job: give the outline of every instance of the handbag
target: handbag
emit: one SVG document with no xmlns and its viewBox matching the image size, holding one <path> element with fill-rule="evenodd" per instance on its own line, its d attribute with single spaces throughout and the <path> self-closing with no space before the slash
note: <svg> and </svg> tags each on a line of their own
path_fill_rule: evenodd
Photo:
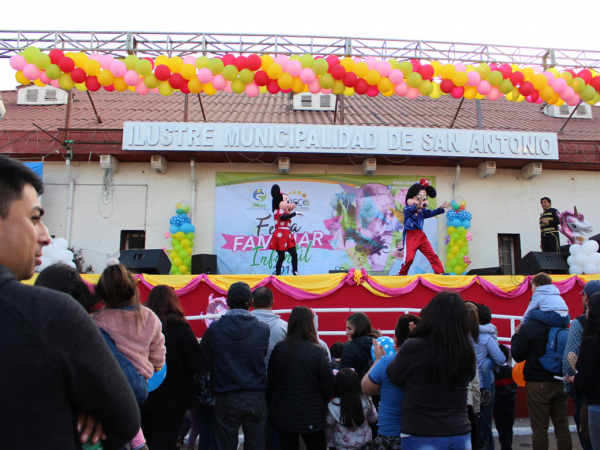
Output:
<svg viewBox="0 0 600 450">
<path fill-rule="evenodd" d="M 213 385 L 212 380 L 212 375 L 210 371 L 204 371 L 194 375 L 194 379 L 197 398 L 201 403 L 208 404 L 212 403 L 214 399 Z"/>
</svg>

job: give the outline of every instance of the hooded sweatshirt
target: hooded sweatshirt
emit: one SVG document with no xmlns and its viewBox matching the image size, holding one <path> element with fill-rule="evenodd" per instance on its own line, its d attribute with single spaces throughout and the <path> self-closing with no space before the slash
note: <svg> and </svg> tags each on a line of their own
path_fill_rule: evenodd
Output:
<svg viewBox="0 0 600 450">
<path fill-rule="evenodd" d="M 265 309 L 255 309 L 250 313 L 269 326 L 270 331 L 269 344 L 266 356 L 265 357 L 265 366 L 267 366 L 273 349 L 277 343 L 281 341 L 286 337 L 288 324 L 272 311 Z"/>
<path fill-rule="evenodd" d="M 358 373 L 361 380 L 369 370 L 373 362 L 371 351 L 373 336 L 363 336 L 361 337 L 355 338 L 345 344 L 340 361 L 339 370 L 347 367 L 352 368 Z"/>
<path fill-rule="evenodd" d="M 214 393 L 219 394 L 231 392 L 239 392 L 247 394 L 265 394 L 267 387 L 265 357 L 269 347 L 270 330 L 268 325 L 261 321 L 247 310 L 241 309 L 234 309 L 226 312 L 218 321 L 212 323 L 203 336 L 201 343 L 201 347 L 205 355 L 209 355 L 208 360 L 214 361 Z"/>
<path fill-rule="evenodd" d="M 537 287 L 525 312 L 523 317 L 522 324 L 532 319 L 529 316 L 530 310 L 539 309 L 544 312 L 548 312 L 553 311 L 558 313 L 563 317 L 568 314 L 568 308 L 564 300 L 563 300 L 557 287 L 552 284 L 550 285 L 545 285 Z"/>
</svg>

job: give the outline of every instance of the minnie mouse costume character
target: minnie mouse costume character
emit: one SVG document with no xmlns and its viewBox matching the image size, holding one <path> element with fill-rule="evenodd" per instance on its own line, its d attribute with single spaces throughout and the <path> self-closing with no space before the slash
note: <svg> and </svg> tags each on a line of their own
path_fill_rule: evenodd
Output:
<svg viewBox="0 0 600 450">
<path fill-rule="evenodd" d="M 281 275 L 281 271 L 286 251 L 292 256 L 292 270 L 294 275 L 298 275 L 298 261 L 296 249 L 296 243 L 290 228 L 292 218 L 297 215 L 302 216 L 304 214 L 291 211 L 296 208 L 296 204 L 290 201 L 286 194 L 283 193 L 278 185 L 273 185 L 271 190 L 272 200 L 272 209 L 274 214 L 275 228 L 270 242 L 268 248 L 277 252 L 278 257 L 276 265 L 276 275 Z"/>
<path fill-rule="evenodd" d="M 436 189 L 432 187 L 427 179 L 423 178 L 419 182 L 412 185 L 409 189 L 406 196 L 406 206 L 403 210 L 404 218 L 404 230 L 403 235 L 404 245 L 405 261 L 398 275 L 407 275 L 412 264 L 417 250 L 420 250 L 429 261 L 435 273 L 440 274 L 444 272 L 443 266 L 440 260 L 432 248 L 423 230 L 424 220 L 431 217 L 444 213 L 444 208 L 450 207 L 450 203 L 446 202 L 440 207 L 432 211 L 427 209 L 428 203 L 428 198 L 436 198 Z"/>
</svg>

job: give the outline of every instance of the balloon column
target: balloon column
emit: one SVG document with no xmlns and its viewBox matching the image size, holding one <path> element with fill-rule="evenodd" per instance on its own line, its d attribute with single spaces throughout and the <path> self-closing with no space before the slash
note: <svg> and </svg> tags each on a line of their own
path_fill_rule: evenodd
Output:
<svg viewBox="0 0 600 450">
<path fill-rule="evenodd" d="M 559 231 L 566 236 L 570 244 L 569 251 L 570 255 L 567 260 L 569 267 L 569 273 L 577 275 L 588 274 L 600 274 L 600 253 L 598 253 L 599 245 L 596 241 L 590 241 L 586 234 L 592 232 L 592 225 L 584 220 L 584 216 L 574 208 L 574 211 L 568 210 L 564 211 L 558 215 L 560 224 Z"/>
<path fill-rule="evenodd" d="M 187 215 L 190 211 L 190 207 L 182 202 L 176 203 L 176 214 L 170 218 L 170 228 L 166 236 L 171 238 L 171 243 L 173 247 L 170 253 L 170 258 L 172 262 L 171 270 L 171 274 L 176 275 L 185 275 L 191 273 L 191 257 L 193 253 L 195 227 L 191 224 L 191 220 Z"/>
<path fill-rule="evenodd" d="M 467 272 L 467 268 L 472 263 L 468 256 L 469 250 L 468 242 L 472 240 L 472 235 L 468 230 L 471 226 L 472 214 L 466 210 L 467 202 L 461 197 L 456 197 L 451 203 L 451 209 L 446 213 L 448 234 L 445 241 L 447 248 L 446 271 L 452 275 L 461 275 Z"/>
<path fill-rule="evenodd" d="M 300 55 L 236 55 L 229 53 L 213 57 L 188 55 L 183 57 L 161 55 L 155 58 L 130 55 L 120 59 L 108 54 L 77 52 L 64 52 L 58 48 L 45 53 L 34 47 L 27 47 L 22 53 L 12 56 L 10 62 L 19 83 L 26 84 L 33 82 L 38 86 L 52 85 L 67 90 L 75 88 L 82 91 L 133 91 L 143 95 L 154 91 L 166 97 L 178 90 L 184 93 L 204 93 L 210 96 L 222 91 L 256 97 L 259 93 L 302 92 L 351 95 L 388 96 L 396 95 L 414 99 L 420 96 L 427 96 L 435 99 L 447 94 L 455 98 L 498 100 L 501 96 L 510 101 L 537 103 L 545 102 L 559 106 L 565 103 L 573 107 L 583 101 L 592 104 L 600 102 L 600 76 L 594 69 L 562 70 L 537 66 L 530 67 L 491 62 L 474 65 L 457 62 L 443 64 L 439 61 L 401 60 L 379 60 L 372 56 L 362 58 L 340 57 L 336 55 L 316 56 L 307 53 Z"/>
</svg>

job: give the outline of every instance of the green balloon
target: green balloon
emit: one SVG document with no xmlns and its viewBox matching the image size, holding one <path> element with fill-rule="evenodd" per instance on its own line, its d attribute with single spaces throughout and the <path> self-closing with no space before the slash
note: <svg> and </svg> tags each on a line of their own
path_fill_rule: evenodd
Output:
<svg viewBox="0 0 600 450">
<path fill-rule="evenodd" d="M 460 235 L 466 234 L 466 230 L 463 226 L 459 226 L 457 229 L 457 233 Z"/>
<path fill-rule="evenodd" d="M 406 78 L 409 75 L 413 72 L 413 65 L 408 61 L 403 61 L 401 62 L 400 62 L 398 67 L 403 73 Z"/>
<path fill-rule="evenodd" d="M 407 84 L 412 88 L 419 88 L 423 81 L 422 77 L 419 73 L 415 72 L 408 74 L 407 80 Z"/>
<path fill-rule="evenodd" d="M 170 270 L 170 273 L 174 275 L 176 275 L 178 272 L 178 267 L 177 267 L 173 265 L 172 266 Z"/>
<path fill-rule="evenodd" d="M 177 208 L 176 211 L 177 214 L 183 214 L 183 208 Z"/>
<path fill-rule="evenodd" d="M 254 73 L 249 69 L 245 68 L 240 71 L 239 79 L 245 84 L 250 84 L 254 79 Z"/>
<path fill-rule="evenodd" d="M 174 238 L 171 241 L 171 245 L 174 247 L 181 244 L 180 241 Z"/>
<path fill-rule="evenodd" d="M 179 254 L 182 250 L 183 252 L 183 248 L 181 244 L 178 244 L 173 247 L 173 251 Z M 187 252 L 186 253 L 187 255 Z"/>
<path fill-rule="evenodd" d="M 462 251 L 458 253 L 457 252 L 456 259 L 459 261 L 463 261 L 464 257 L 465 256 L 463 252 Z"/>
<path fill-rule="evenodd" d="M 133 55 L 129 55 L 124 59 L 123 63 L 124 62 L 128 70 L 135 70 L 136 68 L 137 63 L 139 62 L 139 58 L 137 56 Z"/>
<path fill-rule="evenodd" d="M 317 75 L 321 76 L 326 74 L 329 68 L 329 64 L 328 63 L 325 59 L 321 58 L 314 60 L 314 62 L 312 66 L 312 68 L 316 75 Z"/>
<path fill-rule="evenodd" d="M 458 261 L 455 259 L 450 259 L 452 260 L 448 261 L 448 265 L 453 268 L 454 267 L 458 264 Z"/>
<path fill-rule="evenodd" d="M 467 245 L 465 245 L 465 246 L 461 248 L 461 252 L 465 255 L 467 255 L 469 251 Z"/>
<path fill-rule="evenodd" d="M 192 263 L 190 258 L 187 258 L 183 260 L 183 265 L 187 266 L 188 268 L 192 266 L 191 265 Z"/>
<path fill-rule="evenodd" d="M 503 77 L 501 73 L 498 71 L 493 71 L 489 74 L 488 78 L 488 82 L 493 86 L 499 86 L 502 81 L 503 81 Z"/>
<path fill-rule="evenodd" d="M 419 87 L 419 91 L 421 95 L 425 96 L 430 95 L 433 91 L 433 84 L 432 82 L 428 80 L 424 80 Z"/>
<path fill-rule="evenodd" d="M 222 73 L 224 78 L 228 81 L 232 81 L 236 79 L 238 76 L 239 72 L 236 66 L 232 65 L 228 65 L 226 66 L 225 66 Z"/>
<path fill-rule="evenodd" d="M 217 58 L 210 60 L 208 68 L 215 75 L 221 74 L 224 68 L 224 64 L 222 60 Z"/>
<path fill-rule="evenodd" d="M 458 210 L 460 209 L 460 205 L 458 203 L 454 203 L 456 204 L 452 205 L 452 207 L 454 210 Z"/>
<path fill-rule="evenodd" d="M 322 88 L 325 89 L 331 89 L 333 86 L 335 80 L 333 78 L 331 74 L 325 73 L 325 74 L 321 76 L 319 81 Z"/>
<path fill-rule="evenodd" d="M 142 76 L 146 76 L 152 73 L 152 66 L 151 62 L 145 59 L 141 59 L 136 63 L 135 68 L 136 72 L 140 75 Z"/>
<path fill-rule="evenodd" d="M 188 214 L 190 211 L 190 206 L 186 205 L 181 209 L 183 209 L 183 213 Z"/>
<path fill-rule="evenodd" d="M 190 243 L 189 247 L 192 248 L 193 248 L 194 244 L 193 240 L 188 241 L 190 242 Z"/>
<path fill-rule="evenodd" d="M 395 59 L 388 60 L 393 70 L 394 69 L 399 69 L 399 65 L 400 63 Z"/>
<path fill-rule="evenodd" d="M 34 56 L 34 64 L 38 69 L 43 70 L 47 69 L 47 68 L 51 63 L 51 61 L 49 55 L 40 52 Z"/>
<path fill-rule="evenodd" d="M 187 253 L 188 252 L 184 250 L 179 252 L 179 255 L 182 260 L 188 258 L 189 258 L 189 254 Z"/>
<path fill-rule="evenodd" d="M 291 55 L 289 59 L 292 60 L 300 61 L 301 56 L 296 54 L 292 55 Z"/>
<path fill-rule="evenodd" d="M 514 87 L 511 81 L 507 79 L 505 80 L 504 80 L 500 83 L 499 88 L 500 92 L 504 94 L 508 94 L 508 93 L 512 92 L 513 87 Z"/>
<path fill-rule="evenodd" d="M 24 56 L 28 63 L 34 63 L 34 59 L 36 55 L 40 53 L 39 49 L 35 47 L 28 47 L 23 51 L 22 55 Z"/>
<path fill-rule="evenodd" d="M 189 240 L 189 241 L 193 241 L 194 237 L 194 233 L 192 232 L 185 234 L 185 238 Z"/>
<path fill-rule="evenodd" d="M 209 58 L 205 56 L 200 56 L 202 57 L 197 58 L 196 62 L 196 66 L 198 69 L 207 68 L 209 67 L 210 60 Z"/>
<path fill-rule="evenodd" d="M 457 232 L 450 234 L 451 239 L 455 240 L 455 241 L 459 239 L 460 236 L 459 235 Z"/>
<path fill-rule="evenodd" d="M 312 67 L 315 60 L 314 59 L 312 55 L 308 54 L 304 54 L 300 57 L 300 61 L 302 65 L 303 69 L 306 68 L 310 68 Z"/>
<path fill-rule="evenodd" d="M 58 65 L 52 64 L 50 64 L 46 69 L 46 74 L 50 80 L 57 80 L 60 76 L 62 73 Z"/>
<path fill-rule="evenodd" d="M 586 102 L 592 100 L 596 95 L 596 91 L 593 86 L 588 85 L 584 87 L 580 94 L 581 100 L 585 101 Z"/>
<path fill-rule="evenodd" d="M 576 93 L 579 93 L 583 91 L 586 85 L 585 86 L 585 82 L 582 78 L 578 77 L 574 77 L 570 85 Z"/>
<path fill-rule="evenodd" d="M 231 86 L 233 92 L 237 94 L 240 94 L 245 92 L 245 84 L 239 79 L 234 79 Z"/>
</svg>

